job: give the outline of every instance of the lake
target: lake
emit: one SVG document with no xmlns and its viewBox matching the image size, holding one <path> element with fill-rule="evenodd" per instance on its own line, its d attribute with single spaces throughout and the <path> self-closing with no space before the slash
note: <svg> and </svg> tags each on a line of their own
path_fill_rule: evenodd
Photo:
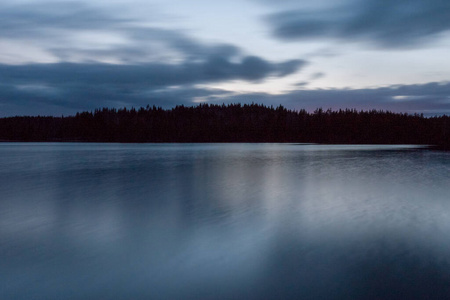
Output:
<svg viewBox="0 0 450 300">
<path fill-rule="evenodd" d="M 72 143 L 0 143 L 0 299 L 406 299 L 450 299 L 450 153 L 405 146 L 273 144 L 94 144 Z"/>
</svg>

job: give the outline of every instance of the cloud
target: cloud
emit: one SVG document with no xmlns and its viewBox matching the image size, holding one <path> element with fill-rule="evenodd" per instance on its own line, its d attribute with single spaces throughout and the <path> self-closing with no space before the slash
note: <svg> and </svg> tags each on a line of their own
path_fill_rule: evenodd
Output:
<svg viewBox="0 0 450 300">
<path fill-rule="evenodd" d="M 293 60 L 281 63 L 272 63 L 261 58 L 253 56 L 246 56 L 239 62 L 232 62 L 225 57 L 213 55 L 200 62 L 185 62 L 178 64 L 153 63 L 130 65 L 119 64 L 79 63 L 35 64 L 21 65 L 0 65 L 0 81 L 4 84 L 20 85 L 43 84 L 58 88 L 66 88 L 78 86 L 97 88 L 107 85 L 125 88 L 158 88 L 167 86 L 204 83 L 231 80 L 239 80 L 258 81 L 270 76 L 286 76 L 296 71 L 306 63 L 301 60 Z"/>
<path fill-rule="evenodd" d="M 279 95 L 273 95 L 262 93 L 232 95 L 219 99 L 228 103 L 241 102 L 253 102 L 276 106 L 280 104 L 292 109 L 305 109 L 309 111 L 313 111 L 317 108 L 345 109 L 346 108 L 362 110 L 369 110 L 373 109 L 382 110 L 388 110 L 396 112 L 417 113 L 423 113 L 428 116 L 445 114 L 450 115 L 450 83 L 446 82 L 430 82 L 432 83 L 407 85 L 397 85 L 375 88 L 351 89 L 302 89 Z M 303 86 L 303 82 L 298 85 L 299 89 Z"/>
<path fill-rule="evenodd" d="M 298 59 L 276 62 L 269 61 L 261 57 L 247 54 L 235 45 L 222 43 L 206 43 L 192 37 L 182 30 L 162 28 L 154 26 L 137 18 L 131 18 L 111 8 L 105 9 L 96 8 L 79 2 L 51 3 L 46 2 L 38 4 L 16 5 L 0 4 L 0 40 L 8 41 L 7 45 L 15 42 L 32 45 L 34 49 L 53 55 L 55 63 L 44 63 L 37 58 L 34 63 L 29 63 L 33 50 L 24 48 L 27 53 L 27 60 L 14 65 L 4 61 L 0 66 L 0 115 L 74 113 L 78 111 L 104 106 L 113 107 L 147 105 L 150 101 L 166 107 L 175 103 L 175 98 L 180 103 L 192 103 L 192 99 L 211 95 L 211 90 L 192 88 L 198 84 L 207 84 L 237 80 L 256 82 L 272 77 L 283 77 L 299 71 L 306 65 L 306 61 Z"/>
<path fill-rule="evenodd" d="M 31 32 L 35 32 L 39 31 L 43 34 L 45 30 L 54 29 L 107 29 L 131 21 L 131 19 L 121 17 L 117 17 L 104 11 L 89 6 L 81 2 L 73 1 L 62 2 L 49 2 L 18 4 L 2 4 L 2 8 L 0 12 L 0 32 L 2 36 L 8 36 L 20 38 L 25 36 L 29 36 Z"/>
<path fill-rule="evenodd" d="M 60 3 L 49 2 L 12 5 L 0 4 L 0 40 L 31 45 L 53 55 L 58 62 L 100 62 L 111 61 L 115 63 L 172 62 L 203 60 L 215 56 L 223 57 L 227 59 L 244 57 L 240 48 L 232 44 L 220 43 L 204 43 L 190 36 L 182 30 L 164 28 L 154 24 L 162 17 L 156 14 L 146 15 L 146 19 L 128 16 L 123 12 L 112 6 L 108 9 L 91 6 L 81 2 L 69 2 Z"/>
<path fill-rule="evenodd" d="M 157 104 L 165 107 L 173 103 L 166 99 L 178 99 L 178 104 L 189 102 L 195 97 L 204 96 L 206 92 L 211 94 L 210 90 L 192 89 L 193 85 L 233 80 L 259 81 L 271 76 L 284 76 L 296 71 L 304 65 L 304 61 L 296 60 L 280 63 L 272 63 L 261 58 L 249 55 L 238 62 L 232 62 L 225 56 L 213 55 L 197 62 L 184 62 L 180 64 L 149 63 L 136 65 L 106 64 L 93 63 L 89 64 L 71 63 L 12 65 L 0 65 L 0 109 L 2 115 L 21 114 L 29 113 L 30 107 L 41 106 L 38 111 L 44 111 L 43 106 L 60 106 L 65 113 L 105 106 L 113 107 L 146 105 L 156 97 L 160 97 Z M 183 95 L 174 86 L 182 86 L 184 92 L 190 92 Z M 53 108 L 47 114 L 52 114 Z"/>
<path fill-rule="evenodd" d="M 220 104 L 225 103 L 258 103 L 277 106 L 281 104 L 290 109 L 305 109 L 311 112 L 320 107 L 327 109 L 341 109 L 350 108 L 368 110 L 374 109 L 413 113 L 423 113 L 428 116 L 445 114 L 450 115 L 450 82 L 433 82 L 424 84 L 406 85 L 396 85 L 376 88 L 356 89 L 303 89 L 302 83 L 298 85 L 299 90 L 283 94 L 274 95 L 265 93 L 238 93 L 217 89 L 198 87 L 194 84 L 146 87 L 144 79 L 136 83 L 121 84 L 117 85 L 110 81 L 105 80 L 88 83 L 90 77 L 83 80 L 75 80 L 66 84 L 60 84 L 58 88 L 43 84 L 24 85 L 24 83 L 13 85 L 9 83 L 0 85 L 0 116 L 25 115 L 49 115 L 74 114 L 79 111 L 90 110 L 101 107 L 140 107 L 148 104 L 169 108 L 179 105 L 194 105 L 199 102 Z M 59 82 L 58 74 L 54 74 L 53 83 Z"/>
<path fill-rule="evenodd" d="M 293 85 L 300 87 L 302 87 L 307 85 L 310 83 L 307 81 L 303 81 L 296 83 Z"/>
<path fill-rule="evenodd" d="M 310 80 L 314 80 L 322 78 L 326 76 L 324 72 L 317 72 L 310 75 Z"/>
<path fill-rule="evenodd" d="M 419 0 L 358 0 L 344 2 L 339 6 L 335 7 L 325 6 L 307 9 L 288 10 L 272 14 L 266 19 L 273 28 L 273 33 L 277 38 L 288 41 L 304 39 L 315 39 L 319 38 L 328 39 L 333 38 L 348 41 L 363 41 L 382 48 L 397 48 L 420 47 L 440 34 L 450 30 L 450 2 L 445 0 L 431 0 L 427 1 Z"/>
<path fill-rule="evenodd" d="M 213 84 L 236 80 L 259 82 L 268 78 L 288 76 L 302 70 L 309 62 L 299 59 L 275 62 L 245 52 L 237 45 L 222 43 L 206 43 L 181 30 L 158 27 L 152 20 L 158 20 L 158 15 L 147 16 L 147 20 L 131 17 L 113 7 L 105 8 L 95 7 L 78 2 L 52 3 L 43 2 L 26 5 L 12 5 L 0 4 L 0 40 L 3 53 L 6 47 L 15 47 L 10 53 L 25 51 L 27 59 L 22 61 L 15 60 L 16 65 L 8 64 L 8 56 L 0 56 L 3 60 L 0 66 L 0 116 L 19 115 L 48 115 L 71 114 L 100 107 L 144 106 L 154 104 L 167 108 L 180 104 L 191 105 L 201 100 L 214 103 L 231 102 L 281 104 L 291 108 L 335 108 L 390 109 L 396 111 L 408 111 L 449 112 L 449 84 L 406 85 L 372 89 L 306 90 L 307 83 L 323 77 L 325 73 L 314 73 L 296 87 L 300 90 L 280 95 L 257 93 L 240 94 L 217 89 L 203 88 Z M 309 1 L 308 9 L 286 9 L 298 5 L 298 1 L 285 0 L 280 4 L 286 11 L 270 15 L 268 19 L 277 37 L 287 40 L 310 38 L 331 38 L 371 42 L 380 47 L 398 47 L 415 46 L 450 28 L 447 1 L 432 0 L 425 2 L 414 0 L 383 1 L 373 0 L 347 2 L 332 10 L 324 0 Z M 44 63 L 38 57 L 45 57 L 47 62 L 50 54 L 56 63 Z M 34 51 L 40 51 L 32 64 Z"/>
<path fill-rule="evenodd" d="M 189 37 L 180 30 L 171 30 L 148 25 L 148 21 L 135 18 L 127 17 L 121 12 L 91 7 L 81 2 L 69 2 L 61 3 L 45 2 L 43 3 L 31 3 L 27 5 L 0 5 L 0 39 L 19 42 L 26 42 L 47 51 L 63 62 L 79 62 L 100 61 L 106 57 L 115 62 L 161 61 L 161 59 L 176 59 L 199 56 L 213 52 L 217 53 L 238 54 L 239 48 L 232 45 L 205 45 Z M 159 16 L 153 15 L 147 17 L 158 20 Z"/>
</svg>

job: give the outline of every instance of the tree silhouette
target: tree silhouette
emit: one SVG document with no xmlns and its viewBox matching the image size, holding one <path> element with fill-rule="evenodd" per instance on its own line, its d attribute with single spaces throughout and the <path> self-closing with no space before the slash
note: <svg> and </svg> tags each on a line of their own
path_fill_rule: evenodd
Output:
<svg viewBox="0 0 450 300">
<path fill-rule="evenodd" d="M 75 116 L 61 117 L 50 117 L 34 116 L 0 118 L 0 140 L 9 141 L 71 141 L 94 142 L 272 142 L 332 143 L 357 144 L 423 144 L 438 145 L 442 148 L 449 148 L 450 121 L 447 115 L 428 118 L 418 114 L 395 113 L 377 110 L 363 111 L 348 109 L 335 111 L 318 108 L 312 114 L 304 110 L 289 110 L 280 105 L 276 108 L 257 104 L 238 104 L 220 105 L 202 104 L 193 107 L 179 106 L 167 110 L 154 106 L 126 109 L 104 108 L 89 112 L 79 112 Z"/>
</svg>

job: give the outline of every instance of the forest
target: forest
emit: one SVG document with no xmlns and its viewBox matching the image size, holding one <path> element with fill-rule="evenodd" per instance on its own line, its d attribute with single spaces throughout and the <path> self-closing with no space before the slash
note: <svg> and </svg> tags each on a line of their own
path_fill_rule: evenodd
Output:
<svg viewBox="0 0 450 300">
<path fill-rule="evenodd" d="M 154 106 L 126 109 L 104 108 L 89 112 L 80 112 L 73 116 L 52 117 L 44 116 L 21 116 L 0 118 L 0 141 L 66 142 L 72 141 L 81 142 L 104 142 L 139 143 L 150 142 L 154 143 L 167 142 L 187 143 L 210 142 L 280 142 L 303 143 L 352 144 L 418 144 L 437 145 L 441 148 L 449 148 L 450 116 L 437 116 L 428 118 L 418 114 L 396 113 L 378 110 L 360 111 L 353 109 L 330 110 L 316 109 L 313 113 L 303 110 L 289 110 L 282 106 L 275 107 L 252 103 L 221 105 L 201 104 L 197 106 L 177 106 L 171 109 L 164 109 Z"/>
</svg>

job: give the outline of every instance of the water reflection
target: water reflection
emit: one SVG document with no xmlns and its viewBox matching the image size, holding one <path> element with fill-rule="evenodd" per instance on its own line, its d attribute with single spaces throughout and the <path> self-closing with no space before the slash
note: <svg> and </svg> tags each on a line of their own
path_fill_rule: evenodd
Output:
<svg viewBox="0 0 450 300">
<path fill-rule="evenodd" d="M 449 154 L 397 146 L 332 146 L 265 144 L 155 145 L 82 144 L 0 144 L 0 283 L 1 299 L 162 299 L 415 299 L 441 299 L 450 297 L 450 240 L 445 238 L 450 229 L 450 165 Z"/>
</svg>

